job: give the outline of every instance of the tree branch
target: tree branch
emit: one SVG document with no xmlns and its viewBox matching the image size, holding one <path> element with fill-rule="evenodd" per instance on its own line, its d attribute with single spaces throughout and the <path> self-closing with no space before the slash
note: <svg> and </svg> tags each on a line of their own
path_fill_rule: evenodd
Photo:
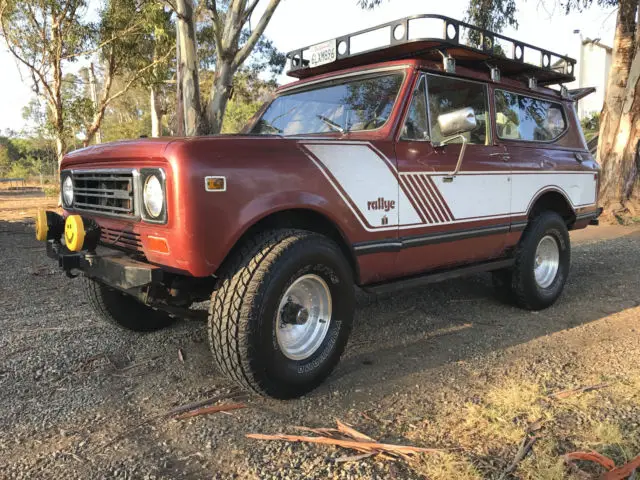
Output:
<svg viewBox="0 0 640 480">
<path fill-rule="evenodd" d="M 93 48 L 92 49 L 76 53 L 74 53 L 61 57 L 61 61 L 79 57 L 82 56 L 87 56 L 99 52 L 101 49 L 117 40 L 122 38 L 142 26 L 144 22 L 141 21 L 134 24 L 122 31 L 108 39 L 102 42 Z"/>
<path fill-rule="evenodd" d="M 214 40 L 217 53 L 221 52 L 222 48 L 222 41 L 221 30 L 222 32 L 221 20 L 217 10 L 216 1 L 218 0 L 208 0 L 206 5 L 212 17 Z"/>
<path fill-rule="evenodd" d="M 31 72 L 32 76 L 36 76 L 42 85 L 45 90 L 46 94 L 45 96 L 49 96 L 53 99 L 53 93 L 50 88 L 42 72 L 33 64 L 29 62 L 25 59 L 16 51 L 11 43 L 9 38 L 5 36 L 6 44 L 9 51 L 17 60 L 28 68 Z M 6 27 L 2 25 L 3 30 L 6 31 Z"/>
<path fill-rule="evenodd" d="M 261 0 L 253 0 L 253 2 L 247 7 L 243 16 L 243 19 L 242 24 L 246 23 L 250 18 L 255 8 L 259 2 Z"/>
<path fill-rule="evenodd" d="M 281 0 L 270 0 L 270 1 L 266 9 L 254 30 L 245 44 L 237 53 L 233 61 L 233 66 L 235 70 L 243 63 L 251 52 L 262 35 L 272 16 L 279 4 Z"/>
</svg>

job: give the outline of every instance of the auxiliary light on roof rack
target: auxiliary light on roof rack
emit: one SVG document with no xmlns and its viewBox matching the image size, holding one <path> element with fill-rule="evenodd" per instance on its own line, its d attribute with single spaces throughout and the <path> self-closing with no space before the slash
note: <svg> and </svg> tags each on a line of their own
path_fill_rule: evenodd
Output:
<svg viewBox="0 0 640 480">
<path fill-rule="evenodd" d="M 549 51 L 445 16 L 425 14 L 408 17 L 326 41 L 322 43 L 292 51 L 287 54 L 291 68 L 287 75 L 299 78 L 385 61 L 408 59 L 443 60 L 443 70 L 452 73 L 457 65 L 478 69 L 490 68 L 492 81 L 499 81 L 500 76 L 522 80 L 530 85 L 550 85 L 574 81 L 575 60 Z"/>
</svg>

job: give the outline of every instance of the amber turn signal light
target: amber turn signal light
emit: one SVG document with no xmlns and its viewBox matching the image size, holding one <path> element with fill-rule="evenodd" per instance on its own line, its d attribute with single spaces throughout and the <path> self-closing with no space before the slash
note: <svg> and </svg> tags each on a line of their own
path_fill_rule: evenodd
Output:
<svg viewBox="0 0 640 480">
<path fill-rule="evenodd" d="M 206 176 L 205 179 L 205 187 L 206 191 L 213 192 L 213 191 L 222 192 L 226 191 L 226 178 L 222 176 Z"/>
<path fill-rule="evenodd" d="M 151 236 L 147 236 L 147 244 L 146 246 L 148 250 L 153 251 L 158 253 L 169 254 L 169 248 L 166 239 L 159 237 Z"/>
</svg>

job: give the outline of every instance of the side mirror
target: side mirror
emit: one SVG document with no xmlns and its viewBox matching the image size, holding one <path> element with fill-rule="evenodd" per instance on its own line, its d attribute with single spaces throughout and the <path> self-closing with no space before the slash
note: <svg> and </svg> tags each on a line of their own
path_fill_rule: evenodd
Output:
<svg viewBox="0 0 640 480">
<path fill-rule="evenodd" d="M 476 128 L 477 124 L 474 110 L 470 107 L 467 107 L 444 114 L 438 116 L 437 121 L 442 137 L 448 137 L 472 131 Z"/>
<path fill-rule="evenodd" d="M 440 131 L 444 139 L 433 146 L 443 146 L 455 139 L 460 137 L 462 144 L 456 165 L 453 172 L 443 178 L 443 182 L 452 182 L 454 178 L 460 170 L 466 149 L 467 140 L 464 134 L 475 129 L 477 125 L 474 108 L 468 107 L 437 116 L 437 120 Z"/>
</svg>

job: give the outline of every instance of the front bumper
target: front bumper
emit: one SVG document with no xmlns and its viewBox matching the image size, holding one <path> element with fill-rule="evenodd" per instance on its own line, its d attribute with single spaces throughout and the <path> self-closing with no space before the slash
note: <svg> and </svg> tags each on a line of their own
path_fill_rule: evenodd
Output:
<svg viewBox="0 0 640 480">
<path fill-rule="evenodd" d="M 95 252 L 72 252 L 59 242 L 55 240 L 47 240 L 46 250 L 49 257 L 55 259 L 63 270 L 72 276 L 78 271 L 83 272 L 87 277 L 95 279 L 112 287 L 122 290 L 136 289 L 161 282 L 163 277 L 163 270 L 159 267 L 143 262 L 132 259 L 122 252 L 104 247 L 98 247 Z"/>
</svg>

